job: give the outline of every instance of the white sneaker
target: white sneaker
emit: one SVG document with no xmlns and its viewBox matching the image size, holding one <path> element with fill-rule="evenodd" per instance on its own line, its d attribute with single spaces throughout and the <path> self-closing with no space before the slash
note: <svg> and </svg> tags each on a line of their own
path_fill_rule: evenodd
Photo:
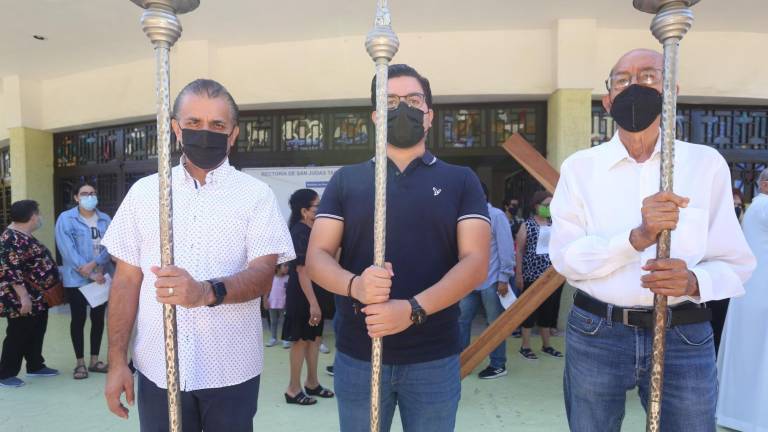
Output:
<svg viewBox="0 0 768 432">
<path fill-rule="evenodd" d="M 291 348 L 292 345 L 290 341 L 282 341 L 282 345 L 284 349 L 288 349 Z"/>
<path fill-rule="evenodd" d="M 330 353 L 330 349 L 323 343 L 322 342 L 319 348 L 319 351 L 324 354 L 326 354 Z"/>
<path fill-rule="evenodd" d="M 277 344 L 277 340 L 275 338 L 271 338 L 265 345 L 267 347 L 271 347 L 276 345 Z"/>
</svg>

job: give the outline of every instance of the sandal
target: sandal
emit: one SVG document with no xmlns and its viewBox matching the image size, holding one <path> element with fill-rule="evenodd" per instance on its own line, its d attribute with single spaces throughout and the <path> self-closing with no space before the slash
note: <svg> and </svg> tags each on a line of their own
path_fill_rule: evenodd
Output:
<svg viewBox="0 0 768 432">
<path fill-rule="evenodd" d="M 98 361 L 92 365 L 88 367 L 88 371 L 90 372 L 99 373 L 107 373 L 108 371 L 108 365 L 101 361 Z"/>
<path fill-rule="evenodd" d="M 538 357 L 534 354 L 532 350 L 528 348 L 520 348 L 519 352 L 525 359 L 530 360 L 538 360 Z"/>
<path fill-rule="evenodd" d="M 85 366 L 83 365 L 78 365 L 73 371 L 73 378 L 76 380 L 80 380 L 88 378 L 89 375 L 87 370 Z"/>
<path fill-rule="evenodd" d="M 304 387 L 307 395 L 313 396 L 317 396 L 323 398 L 333 398 L 336 394 L 330 390 L 325 388 L 318 384 L 317 388 L 311 389 L 308 387 Z"/>
<path fill-rule="evenodd" d="M 296 396 L 292 397 L 286 393 L 284 394 L 285 398 L 287 404 L 294 404 L 307 406 L 316 404 L 317 400 L 308 396 L 302 392 L 299 392 Z"/>
<path fill-rule="evenodd" d="M 552 347 L 551 346 L 542 348 L 542 352 L 554 357 L 561 358 L 563 357 L 563 354 Z"/>
</svg>

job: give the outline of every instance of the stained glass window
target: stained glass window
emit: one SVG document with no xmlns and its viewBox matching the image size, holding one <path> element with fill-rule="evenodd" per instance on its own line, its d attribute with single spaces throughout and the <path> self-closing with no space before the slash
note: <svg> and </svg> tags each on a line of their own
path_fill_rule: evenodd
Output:
<svg viewBox="0 0 768 432">
<path fill-rule="evenodd" d="M 290 114 L 282 115 L 280 123 L 281 127 L 282 145 L 285 150 L 294 151 L 322 150 L 325 146 L 322 114 Z"/>
<path fill-rule="evenodd" d="M 370 114 L 361 112 L 362 113 L 335 113 L 331 114 L 331 127 L 333 132 L 332 139 L 333 147 L 341 149 L 346 148 L 366 148 L 371 147 L 375 133 L 373 123 L 370 118 Z"/>
</svg>

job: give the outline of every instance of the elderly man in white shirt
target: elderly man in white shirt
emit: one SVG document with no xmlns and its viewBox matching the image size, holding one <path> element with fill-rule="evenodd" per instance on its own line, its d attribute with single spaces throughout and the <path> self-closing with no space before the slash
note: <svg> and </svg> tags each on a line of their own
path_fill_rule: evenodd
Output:
<svg viewBox="0 0 768 432">
<path fill-rule="evenodd" d="M 291 239 L 274 195 L 267 185 L 235 169 L 229 164 L 227 156 L 239 133 L 237 104 L 222 85 L 212 80 L 200 79 L 187 85 L 176 98 L 172 126 L 184 153 L 180 164 L 172 169 L 174 249 L 175 266 L 160 267 L 158 178 L 156 174 L 139 180 L 130 190 L 117 212 L 102 242 L 118 263 L 111 290 L 108 328 L 110 365 L 105 392 L 110 411 L 126 419 L 129 411 L 120 401 L 123 392 L 129 405 L 134 401 L 133 375 L 128 366 L 128 347 L 134 325 L 136 330 L 132 348 L 132 360 L 138 372 L 137 398 L 142 432 L 168 430 L 167 400 L 163 328 L 163 304 L 177 304 L 179 372 L 183 431 L 251 431 L 256 411 L 260 376 L 263 363 L 260 297 L 270 289 L 275 265 L 295 258 Z"/>
<path fill-rule="evenodd" d="M 715 431 L 715 408 L 717 400 L 717 377 L 710 312 L 703 302 L 743 295 L 743 285 L 756 265 L 733 211 L 730 171 L 724 159 L 713 148 L 676 141 L 675 149 L 674 193 L 658 193 L 660 181 L 660 121 L 663 56 L 653 50 L 633 50 L 621 57 L 609 75 L 603 105 L 618 124 L 618 132 L 605 144 L 573 154 L 562 164 L 560 180 L 550 207 L 553 221 L 549 255 L 554 266 L 578 290 L 568 319 L 564 389 L 566 409 L 571 431 L 620 431 L 625 408 L 626 392 L 637 387 L 645 408 L 648 395 L 652 340 L 652 309 L 654 293 L 670 296 L 670 326 L 667 334 L 661 431 Z M 655 260 L 657 235 L 664 229 L 673 229 L 670 260 Z"/>
</svg>

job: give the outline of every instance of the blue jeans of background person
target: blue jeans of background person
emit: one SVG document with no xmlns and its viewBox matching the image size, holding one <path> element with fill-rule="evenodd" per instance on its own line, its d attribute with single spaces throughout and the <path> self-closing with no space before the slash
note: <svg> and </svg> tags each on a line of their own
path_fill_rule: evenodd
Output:
<svg viewBox="0 0 768 432">
<path fill-rule="evenodd" d="M 454 430 L 456 414 L 461 393 L 459 355 L 454 355 L 443 359 L 427 362 L 403 365 L 382 365 L 380 405 L 380 432 L 389 432 L 396 404 L 399 408 L 404 432 L 449 432 Z M 334 388 L 336 392 L 339 414 L 341 432 L 351 432 L 368 431 L 370 426 L 370 394 L 371 362 L 355 359 L 337 351 L 334 366 Z"/>
<path fill-rule="evenodd" d="M 459 326 L 461 344 L 464 349 L 470 344 L 470 335 L 472 322 L 477 313 L 479 307 L 482 305 L 485 311 L 488 326 L 504 311 L 497 294 L 495 283 L 490 287 L 473 291 L 459 302 L 460 309 Z M 506 364 L 506 342 L 502 342 L 490 355 L 490 366 L 496 368 L 505 368 Z"/>
<path fill-rule="evenodd" d="M 564 390 L 566 410 L 571 432 L 611 432 L 620 430 L 625 411 L 626 392 L 637 387 L 643 407 L 647 409 L 653 333 L 651 329 L 635 328 L 597 316 L 574 306 L 569 316 L 566 334 L 566 361 L 564 376 Z M 671 327 L 666 334 L 663 394 L 660 425 L 662 431 L 673 432 L 689 431 L 712 432 L 716 431 L 715 414 L 718 387 L 712 328 L 709 322 Z"/>
<path fill-rule="evenodd" d="M 210 432 L 229 431 L 246 432 L 253 431 L 253 419 L 256 413 L 260 381 L 260 375 L 245 382 L 232 386 L 181 392 L 181 412 L 182 428 L 184 432 Z M 168 424 L 167 391 L 159 387 L 139 372 L 138 376 L 137 397 L 141 432 L 165 432 L 169 430 Z"/>
</svg>

